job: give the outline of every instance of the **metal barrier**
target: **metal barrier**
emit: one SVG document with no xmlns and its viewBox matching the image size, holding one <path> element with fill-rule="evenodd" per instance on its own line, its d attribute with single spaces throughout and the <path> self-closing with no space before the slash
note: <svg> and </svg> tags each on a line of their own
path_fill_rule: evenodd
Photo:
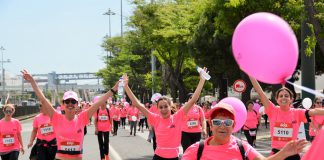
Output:
<svg viewBox="0 0 324 160">
<path fill-rule="evenodd" d="M 16 106 L 15 108 L 15 112 L 13 116 L 14 117 L 18 117 L 32 114 L 40 112 L 39 111 L 39 110 L 38 106 Z M 0 117 L 1 118 L 5 117 L 4 116 L 4 114 L 1 108 Z"/>
</svg>

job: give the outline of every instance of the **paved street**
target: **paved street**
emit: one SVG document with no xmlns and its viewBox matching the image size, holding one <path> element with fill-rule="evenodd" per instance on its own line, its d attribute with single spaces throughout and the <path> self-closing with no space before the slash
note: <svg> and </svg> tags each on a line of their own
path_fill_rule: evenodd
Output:
<svg viewBox="0 0 324 160">
<path fill-rule="evenodd" d="M 144 133 L 137 132 L 135 136 L 129 134 L 129 129 L 127 126 L 126 129 L 118 129 L 118 135 L 114 136 L 110 135 L 110 158 L 113 160 L 148 160 L 152 158 L 153 154 L 152 144 L 146 141 L 148 135 L 148 131 L 144 129 Z M 94 134 L 94 125 L 90 125 L 92 126 L 88 126 L 88 133 L 85 137 L 84 144 L 84 158 L 82 159 L 89 160 L 100 160 L 97 138 Z M 256 149 L 262 154 L 266 156 L 270 154 L 270 140 L 267 134 L 267 130 L 261 127 L 260 134 L 257 141 L 257 145 Z M 32 130 L 32 119 L 22 120 L 22 129 L 23 127 L 22 135 L 25 148 L 29 141 L 30 134 Z M 19 159 L 24 160 L 28 160 L 29 155 L 30 153 L 30 149 L 25 149 L 26 153 L 24 155 L 20 155 Z M 240 137 L 244 140 L 244 135 L 236 135 Z M 181 151 L 182 154 L 182 148 Z"/>
</svg>

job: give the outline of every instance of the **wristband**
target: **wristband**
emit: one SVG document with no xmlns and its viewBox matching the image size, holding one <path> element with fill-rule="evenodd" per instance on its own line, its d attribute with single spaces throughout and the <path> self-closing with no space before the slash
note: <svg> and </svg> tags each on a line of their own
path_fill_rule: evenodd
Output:
<svg viewBox="0 0 324 160">
<path fill-rule="evenodd" d="M 116 90 L 115 92 L 111 87 L 110 91 L 114 94 L 116 94 Z"/>
<path fill-rule="evenodd" d="M 308 123 L 312 122 L 309 115 L 309 110 L 306 110 L 305 113 L 306 118 L 308 122 Z"/>
</svg>

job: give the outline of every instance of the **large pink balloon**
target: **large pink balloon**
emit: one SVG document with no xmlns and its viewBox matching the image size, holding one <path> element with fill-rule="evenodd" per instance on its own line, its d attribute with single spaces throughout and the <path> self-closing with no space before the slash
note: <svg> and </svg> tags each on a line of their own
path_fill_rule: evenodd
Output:
<svg viewBox="0 0 324 160">
<path fill-rule="evenodd" d="M 236 132 L 240 130 L 245 123 L 247 117 L 247 113 L 246 108 L 243 102 L 237 98 L 233 97 L 228 97 L 223 99 L 218 103 L 224 103 L 229 104 L 234 108 L 235 112 L 235 122 L 236 124 L 234 129 L 233 132 Z"/>
<path fill-rule="evenodd" d="M 287 22 L 286 22 L 281 18 L 271 13 L 260 12 L 251 15 L 245 18 L 239 23 L 234 32 L 232 42 L 232 48 L 234 57 L 241 69 L 249 75 L 263 82 L 272 84 L 285 83 L 285 79 L 289 78 L 293 73 L 296 67 L 298 60 L 298 45 L 296 37 L 293 31 Z"/>
</svg>

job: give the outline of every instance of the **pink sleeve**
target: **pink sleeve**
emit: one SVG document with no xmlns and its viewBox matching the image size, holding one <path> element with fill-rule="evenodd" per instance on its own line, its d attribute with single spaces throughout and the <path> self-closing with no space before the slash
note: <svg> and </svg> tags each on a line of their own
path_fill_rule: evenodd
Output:
<svg viewBox="0 0 324 160">
<path fill-rule="evenodd" d="M 18 133 L 21 133 L 22 129 L 21 125 L 19 120 L 17 120 L 17 125 Z"/>
<path fill-rule="evenodd" d="M 152 125 L 152 126 L 156 126 L 155 125 L 156 120 L 159 115 L 155 114 L 151 112 L 149 112 L 148 121 L 148 123 Z"/>
<path fill-rule="evenodd" d="M 258 152 L 250 145 L 246 142 L 244 141 L 242 141 L 243 147 L 244 145 L 245 154 L 247 155 L 248 159 L 252 160 L 256 157 L 261 156 L 259 152 Z"/>
<path fill-rule="evenodd" d="M 81 121 L 81 124 L 85 126 L 86 125 L 88 124 L 89 120 L 87 113 L 87 111 L 84 111 L 80 113 L 79 117 Z"/>
<path fill-rule="evenodd" d="M 265 113 L 268 115 L 269 119 L 272 115 L 272 113 L 275 109 L 275 106 L 271 101 L 268 108 L 265 108 Z"/>
<path fill-rule="evenodd" d="M 37 117 L 35 117 L 33 122 L 33 126 L 34 128 L 38 128 L 37 119 Z"/>
<path fill-rule="evenodd" d="M 58 119 L 63 118 L 63 115 L 59 114 L 58 112 L 54 112 L 54 113 L 51 119 L 53 125 L 56 126 L 58 122 Z"/>
<path fill-rule="evenodd" d="M 304 109 L 296 109 L 298 113 L 299 119 L 301 122 L 307 123 L 307 119 L 305 114 L 306 110 Z"/>
<path fill-rule="evenodd" d="M 187 148 L 186 150 L 183 154 L 181 159 L 184 160 L 195 160 L 197 159 L 197 155 L 199 143 L 200 142 L 196 143 Z"/>
</svg>

